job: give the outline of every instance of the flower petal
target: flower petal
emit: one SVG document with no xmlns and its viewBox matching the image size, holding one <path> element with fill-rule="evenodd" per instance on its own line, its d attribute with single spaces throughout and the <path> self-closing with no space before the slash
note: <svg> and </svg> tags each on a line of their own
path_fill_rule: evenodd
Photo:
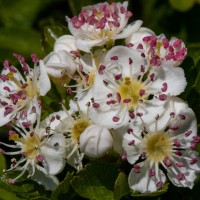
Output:
<svg viewBox="0 0 200 200">
<path fill-rule="evenodd" d="M 46 190 L 50 190 L 52 191 L 56 188 L 59 183 L 58 179 L 54 176 L 46 173 L 46 171 L 41 167 L 36 167 L 34 175 L 30 178 L 32 179 L 38 183 L 44 186 Z"/>
<path fill-rule="evenodd" d="M 126 158 L 130 164 L 134 164 L 139 158 L 142 153 L 143 153 L 143 148 L 142 150 L 143 145 L 142 142 L 141 133 L 140 129 L 136 126 L 133 127 L 135 128 L 131 130 L 131 132 L 125 134 L 123 138 L 122 144 L 124 151 L 125 149 L 126 154 Z M 133 132 L 134 130 L 134 134 L 132 134 Z"/>
<path fill-rule="evenodd" d="M 185 88 L 187 83 L 185 77 L 184 72 L 182 68 L 177 68 L 168 66 L 168 68 L 164 68 L 160 67 L 155 70 L 156 75 L 155 79 L 150 86 L 149 90 L 152 91 L 161 91 L 161 87 L 162 88 L 164 83 L 166 83 L 168 87 L 167 88 L 166 92 L 162 92 L 164 93 L 172 95 L 178 95 L 183 92 Z"/>
<path fill-rule="evenodd" d="M 56 78 L 60 78 L 64 76 L 65 74 L 72 75 L 74 74 L 76 70 L 76 66 L 72 56 L 66 51 L 65 50 L 61 50 L 57 52 L 52 52 L 43 59 L 46 69 L 47 73 Z M 63 72 L 64 70 L 64 74 Z"/>
<path fill-rule="evenodd" d="M 47 92 L 51 89 L 51 85 L 50 80 L 48 76 L 47 72 L 45 68 L 44 62 L 41 59 L 39 62 L 40 73 L 39 78 L 39 83 L 38 90 L 40 91 L 40 95 L 42 96 L 46 95 Z"/>
<path fill-rule="evenodd" d="M 137 48 L 137 46 L 139 43 L 143 44 L 143 43 L 142 39 L 146 36 L 148 36 L 155 35 L 155 34 L 152 30 L 145 27 L 141 27 L 138 31 L 135 32 L 127 38 L 126 39 L 126 44 L 132 43 L 135 46 L 132 48 Z M 144 48 L 144 45 L 143 46 Z"/>
<path fill-rule="evenodd" d="M 176 166 L 175 166 L 175 162 L 174 165 L 174 166 L 168 167 L 167 170 L 167 175 L 170 180 L 175 186 L 180 187 L 190 187 L 188 188 L 192 189 L 194 185 L 194 181 L 196 178 L 195 170 L 186 167 L 182 167 L 180 168 Z"/>
<path fill-rule="evenodd" d="M 129 175 L 128 179 L 129 185 L 132 190 L 137 191 L 143 193 L 149 193 L 157 191 L 161 185 L 162 186 L 165 183 L 166 179 L 166 178 L 164 174 L 161 170 L 154 168 L 150 168 L 150 165 L 147 161 L 141 164 L 137 164 L 137 170 L 132 169 Z M 156 175 L 150 175 L 150 170 L 156 173 L 154 174 Z"/>
<path fill-rule="evenodd" d="M 92 120 L 93 121 L 97 124 L 104 126 L 107 128 L 118 128 L 120 127 L 128 124 L 129 118 L 128 112 L 126 112 L 126 108 L 122 109 L 119 113 L 120 108 L 118 109 L 109 109 L 108 111 L 108 106 L 106 110 L 100 108 L 98 109 L 90 109 L 89 111 L 89 115 Z M 116 120 L 113 119 L 115 118 Z"/>
<path fill-rule="evenodd" d="M 68 52 L 69 54 L 71 50 L 72 51 L 76 51 L 78 49 L 75 46 L 75 38 L 71 35 L 64 35 L 60 37 L 56 40 L 56 41 L 54 45 L 54 51 L 57 52 L 61 50 L 64 50 Z"/>
<path fill-rule="evenodd" d="M 46 171 L 47 169 L 48 173 L 54 175 L 60 172 L 64 168 L 65 164 L 64 156 L 66 151 L 64 147 L 66 146 L 65 137 L 61 134 L 57 134 L 52 136 L 51 136 L 49 140 L 46 145 L 41 147 L 41 153 L 44 158 L 45 165 Z"/>
<path fill-rule="evenodd" d="M 121 39 L 126 38 L 132 34 L 133 34 L 139 30 L 143 22 L 141 20 L 137 20 L 133 22 L 123 29 L 123 30 L 120 34 L 116 35 L 115 39 Z"/>
<path fill-rule="evenodd" d="M 102 46 L 105 42 L 105 40 L 101 39 L 92 40 L 88 39 L 80 39 L 80 38 L 76 40 L 75 45 L 77 48 L 78 49 L 87 53 L 89 53 L 92 47 L 97 46 Z"/>
<path fill-rule="evenodd" d="M 0 127 L 5 125 L 13 119 L 16 114 L 16 112 L 14 110 L 10 113 L 5 116 L 4 114 L 5 110 L 5 108 L 4 107 L 0 107 L 0 120 L 1 118 L 0 123 Z"/>
<path fill-rule="evenodd" d="M 138 75 L 141 74 L 141 65 L 144 65 L 144 61 L 142 57 L 140 52 L 136 50 L 132 50 L 127 47 L 121 46 L 115 46 L 106 54 L 104 63 L 106 63 L 103 65 L 108 66 L 109 64 L 118 65 L 120 68 L 120 73 L 122 73 L 122 76 L 124 77 L 128 76 L 127 77 L 137 78 Z M 134 60 L 133 61 L 133 63 L 130 67 L 130 59 Z M 117 60 L 114 60 L 111 58 L 116 57 Z M 108 69 L 106 70 L 109 70 L 109 66 Z"/>
<path fill-rule="evenodd" d="M 123 151 L 124 151 L 122 145 L 123 136 L 126 134 L 127 130 L 127 126 L 122 126 L 124 127 L 121 127 L 117 129 L 112 129 L 110 130 L 112 134 L 113 140 L 113 145 L 114 151 L 115 151 L 121 155 L 122 155 Z"/>
<path fill-rule="evenodd" d="M 94 158 L 98 158 L 103 156 L 106 152 L 112 148 L 113 139 L 108 129 L 98 125 L 92 125 L 88 127 L 84 130 L 84 131 L 80 136 L 80 141 L 79 139 L 80 144 L 80 148 L 81 152 L 82 152 L 89 157 Z"/>
</svg>

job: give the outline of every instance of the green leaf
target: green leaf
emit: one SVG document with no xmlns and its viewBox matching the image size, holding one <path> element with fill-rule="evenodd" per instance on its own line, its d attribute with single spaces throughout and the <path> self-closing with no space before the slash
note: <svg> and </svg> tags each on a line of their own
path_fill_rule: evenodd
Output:
<svg viewBox="0 0 200 200">
<path fill-rule="evenodd" d="M 3 173 L 3 170 L 6 169 L 6 161 L 4 155 L 3 156 L 0 152 L 0 175 L 4 174 Z"/>
<path fill-rule="evenodd" d="M 67 173 L 66 177 L 65 178 L 58 186 L 53 192 L 51 196 L 51 200 L 58 200 L 60 195 L 63 194 L 68 193 L 69 189 L 70 185 L 71 186 L 70 182 L 73 176 L 73 173 Z"/>
<path fill-rule="evenodd" d="M 23 0 L 17 1 L 10 0 L 8 1 L 0 1 L 0 13 L 2 23 L 6 26 L 17 26 L 24 27 L 31 26 L 31 25 L 35 20 L 35 19 L 40 11 L 48 2 L 48 0 L 42 0 L 44 1 L 39 0 L 35 0 L 30 3 L 27 2 L 27 0 Z"/>
<path fill-rule="evenodd" d="M 157 191 L 155 192 L 142 194 L 132 193 L 131 195 L 135 197 L 154 197 L 158 196 L 167 192 L 169 183 L 165 183 L 163 187 Z"/>
<path fill-rule="evenodd" d="M 44 197 L 40 196 L 39 197 L 35 197 L 30 199 L 31 200 L 49 200 L 49 198 Z"/>
<path fill-rule="evenodd" d="M 187 45 L 188 51 L 187 55 L 193 58 L 194 62 L 195 66 L 196 65 L 200 58 L 200 43 L 191 43 Z"/>
<path fill-rule="evenodd" d="M 20 30 L 16 27 L 10 27 L 8 28 L 4 28 L 0 29 L 0 49 L 1 59 L 5 58 L 11 60 L 12 64 L 14 63 L 18 63 L 17 59 L 16 59 L 11 55 L 15 52 L 16 52 L 23 55 L 26 59 L 30 58 L 31 53 L 36 53 L 39 57 L 43 54 L 40 41 L 40 34 L 36 31 L 30 28 L 21 28 Z M 0 60 L 1 63 L 4 60 Z"/>
<path fill-rule="evenodd" d="M 169 0 L 169 4 L 170 3 L 172 7 L 179 11 L 184 12 L 192 8 L 195 2 L 195 0 Z"/>
<path fill-rule="evenodd" d="M 196 67 L 194 66 L 194 62 L 192 58 L 191 57 L 187 57 L 184 61 L 181 66 L 183 69 L 185 73 L 187 84 L 187 86 L 185 90 L 180 96 L 182 98 L 185 100 L 186 100 L 186 99 L 190 93 L 191 89 L 194 87 L 196 78 L 197 78 L 198 73 Z"/>
<path fill-rule="evenodd" d="M 194 86 L 197 92 L 200 94 L 200 74 L 199 72 L 195 82 Z"/>
<path fill-rule="evenodd" d="M 116 180 L 114 190 L 114 199 L 116 200 L 120 200 L 121 198 L 122 197 L 130 193 L 130 189 L 128 183 L 127 176 L 122 172 L 120 172 Z"/>
<path fill-rule="evenodd" d="M 113 192 L 115 181 L 117 177 L 118 172 L 117 167 L 113 164 L 107 162 L 99 161 L 95 161 L 91 163 L 86 165 L 84 169 L 82 170 L 72 179 L 71 184 L 74 190 L 81 196 L 89 199 L 98 200 L 103 200 L 101 199 L 108 200 L 113 200 L 114 198 L 114 194 Z"/>
<path fill-rule="evenodd" d="M 0 192 L 1 196 L 0 199 L 3 200 L 21 200 L 23 199 L 19 198 L 12 193 L 0 188 Z"/>
<path fill-rule="evenodd" d="M 195 88 L 192 88 L 186 100 L 189 106 L 192 108 L 196 115 L 197 119 L 197 123 L 200 123 L 200 95 Z"/>
<path fill-rule="evenodd" d="M 198 74 L 195 80 L 194 87 L 199 94 L 200 94 L 200 61 L 199 59 L 196 65 L 196 69 L 198 70 L 197 74 Z"/>
<path fill-rule="evenodd" d="M 14 178 L 18 176 L 20 172 L 18 171 L 12 171 L 14 172 L 4 173 L 4 174 L 0 176 L 0 188 L 12 193 L 21 198 L 28 199 L 35 197 L 41 196 L 45 197 L 49 195 L 48 194 L 44 187 L 29 179 L 27 179 L 27 174 L 20 178 L 19 178 L 15 184 L 9 184 L 8 181 L 9 178 Z"/>
<path fill-rule="evenodd" d="M 46 53 L 47 54 L 53 51 L 53 47 L 55 42 L 57 38 L 63 35 L 67 34 L 67 29 L 65 27 L 57 26 L 47 26 L 45 27 L 44 28 L 43 33 L 43 37 L 42 42 L 43 48 Z"/>
</svg>

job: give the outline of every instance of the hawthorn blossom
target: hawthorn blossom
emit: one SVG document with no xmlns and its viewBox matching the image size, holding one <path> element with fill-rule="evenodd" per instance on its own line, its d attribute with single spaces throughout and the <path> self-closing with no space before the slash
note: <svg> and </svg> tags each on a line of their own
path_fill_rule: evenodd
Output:
<svg viewBox="0 0 200 200">
<path fill-rule="evenodd" d="M 28 171 L 28 177 L 31 178 L 44 186 L 48 190 L 53 190 L 57 186 L 59 182 L 55 175 L 59 173 L 63 169 L 65 165 L 65 161 L 64 157 L 66 153 L 66 142 L 64 134 L 59 134 L 49 135 L 45 129 L 40 127 L 40 116 L 37 115 L 37 121 L 36 125 L 32 123 L 24 123 L 18 127 L 14 125 L 14 130 L 9 130 L 9 140 L 14 142 L 14 144 L 7 144 L 0 141 L 0 144 L 8 148 L 13 149 L 19 149 L 11 151 L 11 150 L 6 151 L 1 148 L 1 152 L 12 157 L 17 155 L 22 157 L 18 160 L 14 158 L 11 159 L 11 168 L 4 171 L 7 172 L 14 170 L 21 171 L 19 175 L 13 179 L 9 179 L 8 181 L 13 184 L 22 176 Z"/>
<path fill-rule="evenodd" d="M 127 26 L 128 21 L 132 14 L 128 9 L 127 11 L 128 3 L 127 1 L 122 3 L 115 3 L 109 4 L 105 2 L 101 3 L 91 6 L 83 7 L 81 13 L 77 16 L 72 17 L 71 19 L 67 17 L 68 27 L 71 33 L 75 38 L 75 44 L 76 48 L 85 52 L 90 52 L 91 48 L 95 46 L 100 46 L 104 45 L 111 46 L 113 45 L 116 39 L 122 39 L 127 37 L 138 30 L 142 24 L 142 20 L 138 20 Z"/>
<path fill-rule="evenodd" d="M 1 120 L 0 122 L 0 126 L 2 126 L 13 120 L 18 121 L 16 122 L 30 120 L 33 122 L 35 119 L 35 113 L 39 113 L 40 109 L 38 105 L 39 97 L 40 95 L 43 96 L 49 91 L 50 87 L 50 81 L 46 72 L 44 66 L 40 61 L 36 62 L 34 68 L 30 68 L 23 57 L 17 54 L 13 55 L 19 60 L 22 67 L 23 75 L 18 71 L 18 69 L 11 65 L 9 63 L 6 59 L 4 62 L 4 67 L 1 73 L 0 78 L 0 116 Z"/>
<path fill-rule="evenodd" d="M 74 36 L 70 35 L 64 35 L 56 39 L 56 40 L 54 44 L 54 51 L 57 52 L 61 50 L 64 50 L 68 52 L 68 53 L 73 52 L 71 53 L 76 52 L 78 52 L 78 50 L 75 45 L 75 40 Z"/>
<path fill-rule="evenodd" d="M 138 49 L 145 58 L 149 64 L 155 67 L 160 66 L 160 65 L 168 67 L 169 65 L 173 66 L 177 66 L 180 65 L 185 58 L 187 53 L 187 50 L 183 41 L 175 37 L 172 37 L 169 41 L 164 34 L 157 36 L 155 34 L 152 30 L 142 27 L 137 32 L 132 34 L 131 36 L 126 39 L 126 43 L 129 48 L 134 49 Z"/>
<path fill-rule="evenodd" d="M 81 161 L 84 155 L 94 158 L 100 157 L 104 155 L 108 150 L 112 148 L 112 137 L 109 130 L 97 124 L 93 123 L 93 122 L 86 113 L 82 112 L 77 102 L 76 101 L 77 106 L 75 111 L 74 109 L 66 110 L 63 105 L 63 110 L 52 114 L 51 122 L 49 126 L 51 131 L 55 133 L 62 133 L 67 136 L 69 146 L 71 145 L 72 152 L 68 155 L 66 155 L 66 160 L 70 162 L 69 164 L 73 166 L 78 166 L 80 170 L 82 167 Z M 74 160 L 70 161 L 71 157 Z"/>
<path fill-rule="evenodd" d="M 183 68 L 175 68 L 171 66 L 165 67 L 160 66 L 156 68 L 150 67 L 141 54 L 137 49 L 129 49 L 128 47 L 120 46 L 115 46 L 106 54 L 105 58 L 99 67 L 94 82 L 94 100 L 95 106 L 90 111 L 90 116 L 93 121 L 108 128 L 117 128 L 128 125 L 129 120 L 137 120 L 142 115 L 145 120 L 152 121 L 152 119 L 158 112 L 161 113 L 165 110 L 165 103 L 170 95 L 178 95 L 185 90 L 186 83 Z"/>
<path fill-rule="evenodd" d="M 60 71 L 64 74 L 70 77 L 73 83 L 74 84 L 67 84 L 67 83 L 63 81 L 62 86 L 66 88 L 67 88 L 67 93 L 72 96 L 75 92 L 75 96 L 76 102 L 75 102 L 71 100 L 70 103 L 70 107 L 75 109 L 73 110 L 77 109 L 76 105 L 79 104 L 80 106 L 81 111 L 86 112 L 88 108 L 87 104 L 90 102 L 93 97 L 93 87 L 95 75 L 102 58 L 104 56 L 104 52 L 100 50 L 94 52 L 89 54 L 80 54 L 79 50 L 75 47 L 75 40 L 73 36 L 68 35 L 64 35 L 57 39 L 54 45 L 54 51 L 56 52 L 67 51 L 73 58 L 73 63 L 68 67 L 76 68 L 76 69 L 75 73 L 69 73 L 67 72 L 71 70 Z"/>
<path fill-rule="evenodd" d="M 67 110 L 62 110 L 60 111 L 52 113 L 49 117 L 48 117 L 41 123 L 41 127 L 46 127 L 48 134 L 53 135 L 61 134 L 65 136 L 65 138 L 66 146 L 65 144 L 66 152 L 63 156 L 63 157 L 67 163 L 79 171 L 82 167 L 82 158 L 83 158 L 78 148 L 78 136 L 79 132 L 78 128 L 72 128 L 77 125 L 74 124 L 73 118 Z"/>
<path fill-rule="evenodd" d="M 67 89 L 68 94 L 71 95 L 75 94 L 74 100 L 75 98 L 76 100 L 75 101 L 71 100 L 70 103 L 70 107 L 75 110 L 77 110 L 77 102 L 79 105 L 79 107 L 82 112 L 86 113 L 88 109 L 88 104 L 91 104 L 91 106 L 95 106 L 95 104 L 93 104 L 93 94 L 94 82 L 97 71 L 98 73 L 98 68 L 105 54 L 102 50 L 98 50 L 94 52 L 94 53 L 82 55 L 81 54 L 79 58 L 76 58 L 76 62 L 77 70 L 75 74 L 71 77 L 74 80 L 73 83 L 65 86 Z"/>
<path fill-rule="evenodd" d="M 123 142 L 124 153 L 122 154 L 122 158 L 127 160 L 133 166 L 128 177 L 129 186 L 133 191 L 137 191 L 144 193 L 154 192 L 163 186 L 166 181 L 165 172 L 166 172 L 169 179 L 175 186 L 182 187 L 188 187 L 192 189 L 196 177 L 196 173 L 200 173 L 200 158 L 197 152 L 194 151 L 196 144 L 200 141 L 200 137 L 197 134 L 197 124 L 195 115 L 185 102 L 178 98 L 173 97 L 170 100 L 163 115 L 158 115 L 152 124 L 145 123 L 141 115 L 142 126 L 132 123 L 128 126 L 126 134 L 124 135 Z M 159 169 L 161 165 L 164 171 Z"/>
<path fill-rule="evenodd" d="M 56 52 L 52 52 L 43 59 L 43 60 L 45 67 L 46 70 L 49 76 L 56 78 L 63 78 L 66 74 L 67 76 L 71 76 L 75 73 L 76 69 L 76 63 L 75 63 L 72 55 L 66 51 L 64 50 L 60 50 Z"/>
<path fill-rule="evenodd" d="M 93 158 L 97 158 L 101 157 L 107 153 L 111 148 L 113 143 L 113 139 L 108 129 L 104 127 L 97 125 L 91 125 L 88 127 L 81 133 L 79 143 L 80 141 L 80 148 L 81 152 L 82 152 L 89 157 Z"/>
</svg>

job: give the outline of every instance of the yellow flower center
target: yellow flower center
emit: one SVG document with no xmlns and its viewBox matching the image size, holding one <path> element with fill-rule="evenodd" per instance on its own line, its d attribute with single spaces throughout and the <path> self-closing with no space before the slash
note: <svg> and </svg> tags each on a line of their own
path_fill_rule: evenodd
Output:
<svg viewBox="0 0 200 200">
<path fill-rule="evenodd" d="M 169 157 L 171 154 L 173 149 L 173 145 L 171 141 L 169 136 L 165 133 L 159 132 L 154 132 L 156 133 L 147 134 L 143 139 L 145 145 L 145 149 L 146 155 L 149 160 L 153 162 L 157 162 L 164 161 L 162 160 L 166 157 Z"/>
<path fill-rule="evenodd" d="M 157 55 L 160 56 L 160 50 L 163 44 L 161 43 L 163 42 L 157 42 Z"/>
<path fill-rule="evenodd" d="M 30 159 L 35 159 L 36 161 L 36 156 L 39 155 L 40 139 L 38 135 L 36 134 L 28 135 L 24 138 L 19 138 L 19 135 L 17 134 L 13 134 L 9 136 L 9 140 L 11 140 L 19 142 L 23 144 L 22 147 L 22 151 L 26 157 Z"/>
<path fill-rule="evenodd" d="M 76 143 L 78 143 L 79 139 L 79 138 L 81 134 L 87 127 L 91 125 L 91 121 L 87 119 L 80 119 L 76 120 L 74 125 L 72 129 L 72 136 L 71 136 L 73 141 Z"/>
<path fill-rule="evenodd" d="M 145 92 L 145 88 L 143 84 L 140 81 L 136 80 L 131 80 L 131 78 L 129 77 L 125 77 L 123 81 L 120 85 L 117 90 L 121 97 L 122 102 L 127 103 L 128 100 L 128 102 L 130 107 L 138 104 L 140 99 L 144 99 L 145 95 L 146 94 L 142 94 L 142 92 Z"/>
<path fill-rule="evenodd" d="M 22 83 L 14 77 L 14 73 L 13 72 L 9 72 L 7 75 L 7 77 L 15 83 L 20 89 L 18 91 L 22 90 L 26 91 L 26 95 L 27 97 L 31 97 L 31 98 L 35 96 L 37 93 L 36 88 L 34 86 L 32 81 L 29 81 L 25 83 L 22 85 Z M 24 88 L 22 88 L 23 85 L 27 84 L 25 85 L 28 85 Z M 22 101 L 21 99 L 20 101 Z"/>
<path fill-rule="evenodd" d="M 34 97 L 36 93 L 36 88 L 34 87 L 32 82 L 30 81 L 26 83 L 28 84 L 24 90 L 26 91 L 26 95 L 29 97 Z"/>
<path fill-rule="evenodd" d="M 88 82 L 91 87 L 94 83 L 95 75 L 96 71 L 94 70 L 90 72 L 89 75 Z"/>
</svg>

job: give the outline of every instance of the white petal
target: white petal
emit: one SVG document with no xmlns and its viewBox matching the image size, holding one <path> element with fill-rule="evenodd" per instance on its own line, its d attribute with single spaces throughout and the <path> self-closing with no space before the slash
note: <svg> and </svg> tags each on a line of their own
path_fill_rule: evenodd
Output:
<svg viewBox="0 0 200 200">
<path fill-rule="evenodd" d="M 34 175 L 30 178 L 32 179 L 38 183 L 44 186 L 46 190 L 50 190 L 52 191 L 56 188 L 59 183 L 58 179 L 54 176 L 46 173 L 46 171 L 41 167 L 36 167 Z"/>
<path fill-rule="evenodd" d="M 52 136 L 51 136 L 49 141 L 48 141 L 46 145 L 41 147 L 41 155 L 44 157 L 45 167 L 49 174 L 50 174 L 54 175 L 59 173 L 63 169 L 65 165 L 65 161 L 63 157 L 65 156 L 65 148 L 64 148 L 66 144 L 65 137 L 61 134 L 57 134 Z"/>
<path fill-rule="evenodd" d="M 42 96 L 46 95 L 47 92 L 51 89 L 51 85 L 50 80 L 48 76 L 47 72 L 45 68 L 44 62 L 41 59 L 39 62 L 40 73 L 39 78 L 39 84 L 38 88 L 39 86 L 38 90 L 40 91 L 40 95 Z"/>
<path fill-rule="evenodd" d="M 112 63 L 116 65 L 116 61 L 112 61 L 111 58 L 114 56 L 118 56 L 117 65 L 121 67 L 121 72 L 123 77 L 130 77 L 137 78 L 137 77 L 141 72 L 141 65 L 144 65 L 144 61 L 141 55 L 141 52 L 138 51 L 133 49 L 133 50 L 123 46 L 118 46 L 114 47 L 106 54 L 104 64 L 105 62 L 105 66 L 108 66 L 108 63 Z M 133 63 L 131 67 L 129 63 L 129 59 L 130 57 L 133 61 Z"/>
<path fill-rule="evenodd" d="M 196 117 L 192 109 L 188 107 L 184 108 L 186 109 L 180 111 L 177 115 L 173 123 L 173 120 L 171 120 L 171 123 L 169 123 L 169 126 L 177 125 L 179 127 L 178 130 L 171 130 L 170 129 L 169 134 L 176 139 L 178 139 L 181 144 L 184 145 L 185 145 L 190 148 L 191 144 L 191 140 L 192 141 L 194 136 L 197 136 L 197 122 Z M 184 115 L 185 117 L 185 119 L 183 120 L 179 119 L 181 118 L 177 116 L 179 115 Z M 186 132 L 191 132 L 189 136 L 187 136 Z"/>
<path fill-rule="evenodd" d="M 72 155 L 66 159 L 66 162 L 73 167 L 78 170 L 81 170 L 83 168 L 82 161 L 82 154 L 79 152 L 78 145 L 73 143 L 71 139 L 67 139 L 66 143 L 67 141 L 66 147 L 67 145 L 66 152 L 66 157 L 69 156 L 70 153 Z M 73 151 L 73 155 L 72 153 Z"/>
<path fill-rule="evenodd" d="M 113 138 L 113 145 L 114 151 L 115 151 L 121 155 L 122 155 L 122 154 L 124 151 L 122 145 L 123 136 L 126 134 L 127 130 L 127 126 L 122 126 L 124 127 L 121 127 L 117 129 L 111 129 L 112 136 Z"/>
<path fill-rule="evenodd" d="M 141 113 L 143 114 L 142 117 L 143 122 L 140 119 L 136 114 L 135 119 L 139 124 L 143 123 L 144 122 L 147 125 L 150 131 L 149 124 L 153 123 L 154 124 L 155 124 L 155 120 L 158 116 L 162 116 L 165 112 L 166 107 L 167 103 L 166 102 L 162 102 L 159 100 L 155 98 L 153 98 L 153 99 L 146 102 L 143 105 L 139 106 L 138 105 L 137 113 Z M 169 119 L 168 117 L 167 119 Z M 154 129 L 153 131 L 155 131 Z"/>
<path fill-rule="evenodd" d="M 194 170 L 197 174 L 198 173 L 200 172 L 200 159 L 199 155 L 196 151 L 188 150 L 187 151 L 183 151 L 182 154 L 182 156 L 180 156 L 184 159 L 184 163 L 185 163 L 188 165 L 186 166 L 187 168 L 188 169 Z M 194 163 L 194 159 L 196 160 Z"/>
<path fill-rule="evenodd" d="M 179 118 L 179 113 L 183 115 L 187 118 L 185 120 L 181 120 L 179 119 L 179 125 L 178 123 L 179 129 L 170 132 L 171 137 L 179 137 L 184 139 L 185 141 L 185 133 L 188 131 L 192 131 L 192 133 L 190 137 L 189 135 L 187 139 L 189 143 L 190 142 L 192 137 L 196 134 L 197 130 L 196 123 L 196 118 L 193 111 L 188 107 L 188 104 L 181 99 L 177 97 L 170 97 L 163 107 L 160 108 L 164 109 L 164 112 L 157 113 L 158 118 L 156 122 L 155 119 L 156 115 L 152 115 L 152 121 L 150 121 L 150 116 L 149 119 L 145 119 L 146 115 L 143 116 L 143 120 L 145 123 L 150 122 L 150 124 L 148 124 L 148 129 L 153 132 L 154 131 L 158 131 L 162 130 L 167 126 L 171 124 L 171 125 L 177 122 L 177 118 Z M 172 117 L 170 116 L 171 112 L 175 114 L 175 118 L 170 120 L 171 122 L 170 124 L 168 120 Z M 155 130 L 155 127 L 157 127 L 157 130 Z"/>
<path fill-rule="evenodd" d="M 74 74 L 76 70 L 76 66 L 72 56 L 66 51 L 65 50 L 61 50 L 57 52 L 52 52 L 43 59 L 46 69 L 47 73 L 56 78 L 60 78 L 64 76 L 66 74 L 72 75 Z M 63 69 L 65 73 L 64 74 L 62 73 Z"/>
<path fill-rule="evenodd" d="M 139 30 L 143 22 L 140 20 L 136 20 L 138 21 L 135 21 L 127 26 L 127 27 L 124 28 L 122 32 L 115 37 L 115 39 L 121 39 L 126 38 L 132 34 L 133 34 Z"/>
<path fill-rule="evenodd" d="M 137 136 L 138 134 L 138 137 L 136 137 L 130 133 L 126 133 L 123 138 L 122 144 L 123 148 L 124 149 L 126 153 L 126 157 L 128 161 L 130 164 L 134 164 L 139 158 L 140 156 L 143 152 L 141 139 L 142 139 L 140 135 L 142 135 L 141 134 L 137 126 L 133 129 L 135 135 Z M 133 142 L 135 144 L 130 144 Z"/>
<path fill-rule="evenodd" d="M 142 27 L 137 31 L 135 32 L 130 36 L 126 39 L 126 44 L 130 43 L 134 44 L 134 47 L 132 48 L 137 48 L 137 44 L 141 43 L 141 45 L 142 43 L 144 48 L 145 48 L 144 44 L 142 40 L 145 36 L 149 36 L 154 35 L 156 34 L 150 29 L 143 27 Z"/>
<path fill-rule="evenodd" d="M 13 112 L 9 114 L 5 116 L 4 117 L 5 108 L 4 107 L 0 107 L 0 120 L 1 118 L 0 123 L 0 127 L 5 125 L 9 122 L 15 117 L 16 113 L 15 111 L 11 111 Z"/>
<path fill-rule="evenodd" d="M 92 120 L 93 121 L 97 124 L 104 126 L 107 128 L 113 128 L 115 129 L 120 127 L 123 126 L 127 125 L 129 120 L 129 116 L 127 110 L 127 109 L 125 106 L 119 113 L 119 108 L 115 110 L 114 109 L 106 110 L 102 109 L 102 111 L 100 106 L 100 109 L 90 109 L 89 111 L 89 115 Z M 113 117 L 117 117 L 120 119 L 117 122 L 113 121 Z"/>
<path fill-rule="evenodd" d="M 131 171 L 129 175 L 128 180 L 130 188 L 134 191 L 137 191 L 143 193 L 149 193 L 157 191 L 160 188 L 155 185 L 160 182 L 165 184 L 166 178 L 164 174 L 161 170 L 158 169 L 157 173 L 159 174 L 157 175 L 155 174 L 154 176 L 150 177 L 149 174 L 150 170 L 150 166 L 148 162 L 147 161 L 142 164 L 138 164 L 140 167 L 140 171 L 139 173 L 135 173 L 133 169 Z M 154 171 L 156 171 L 156 170 L 157 169 L 153 168 Z"/>
<path fill-rule="evenodd" d="M 67 23 L 68 21 L 68 26 L 69 30 L 73 36 L 77 39 L 77 38 L 81 38 L 84 34 L 85 33 L 81 30 L 83 29 L 78 29 L 74 27 L 70 20 L 70 18 L 66 17 Z"/>
<path fill-rule="evenodd" d="M 60 37 L 56 40 L 56 41 L 54 45 L 54 51 L 57 52 L 61 50 L 64 50 L 70 53 L 70 51 L 75 51 L 78 49 L 75 46 L 75 38 L 71 35 L 64 35 Z"/>
<path fill-rule="evenodd" d="M 157 74 L 149 89 L 152 91 L 161 91 L 162 86 L 163 88 L 163 83 L 167 83 L 168 87 L 166 93 L 167 94 L 174 95 L 178 95 L 183 92 L 185 88 L 187 83 L 185 77 L 184 72 L 182 68 L 176 68 L 168 66 L 168 68 L 163 68 L 161 67 L 157 68 L 155 72 L 157 73 Z"/>
<path fill-rule="evenodd" d="M 50 121 L 54 115 L 55 118 L 57 114 L 59 116 L 61 120 L 65 119 L 67 116 L 66 112 L 62 110 L 61 111 L 55 112 L 51 114 L 44 120 L 40 123 L 40 127 L 43 128 L 47 128 L 45 127 L 50 126 L 51 129 L 55 129 L 60 123 L 60 120 L 55 119 L 55 120 L 50 123 Z"/>
<path fill-rule="evenodd" d="M 89 157 L 94 158 L 98 158 L 102 156 L 109 150 L 112 148 L 113 140 L 109 130 L 101 126 L 97 125 L 92 125 L 88 127 L 87 127 L 84 131 L 80 136 L 80 141 L 79 139 L 80 144 L 80 148 L 81 152 L 82 152 Z"/>
<path fill-rule="evenodd" d="M 79 106 L 81 111 L 84 113 L 87 113 L 88 107 L 87 103 L 90 102 L 91 102 L 91 100 L 93 97 L 93 87 L 90 88 L 90 89 L 86 91 L 81 93 L 77 93 L 76 97 L 77 99 L 76 103 L 72 101 L 70 101 L 70 109 L 71 107 L 74 111 L 78 111 L 77 104 L 77 102 Z"/>
<path fill-rule="evenodd" d="M 13 90 L 14 91 L 20 90 L 19 89 L 19 87 L 11 81 L 9 80 L 4 82 L 2 81 L 1 80 L 0 78 L 0 95 L 4 96 L 8 96 L 8 91 L 5 90 L 4 87 L 8 87 L 12 93 Z"/>
<path fill-rule="evenodd" d="M 89 53 L 92 47 L 97 46 L 102 46 L 105 42 L 105 40 L 101 39 L 92 40 L 88 39 L 80 39 L 80 38 L 76 40 L 75 45 L 77 48 L 78 49 L 87 53 Z"/>
<path fill-rule="evenodd" d="M 173 166 L 167 168 L 167 175 L 170 180 L 175 186 L 180 187 L 189 187 L 191 189 L 193 188 L 195 179 L 196 179 L 196 175 L 195 170 L 185 167 L 180 167 L 180 168 L 175 165 L 175 163 L 173 163 Z"/>
<path fill-rule="evenodd" d="M 95 77 L 94 84 L 93 94 L 94 96 L 95 101 L 101 101 L 107 98 L 107 94 L 112 93 L 112 90 L 109 88 L 104 85 L 106 84 L 103 84 L 103 81 L 104 79 L 107 80 L 105 75 L 100 75 L 97 73 Z"/>
</svg>

